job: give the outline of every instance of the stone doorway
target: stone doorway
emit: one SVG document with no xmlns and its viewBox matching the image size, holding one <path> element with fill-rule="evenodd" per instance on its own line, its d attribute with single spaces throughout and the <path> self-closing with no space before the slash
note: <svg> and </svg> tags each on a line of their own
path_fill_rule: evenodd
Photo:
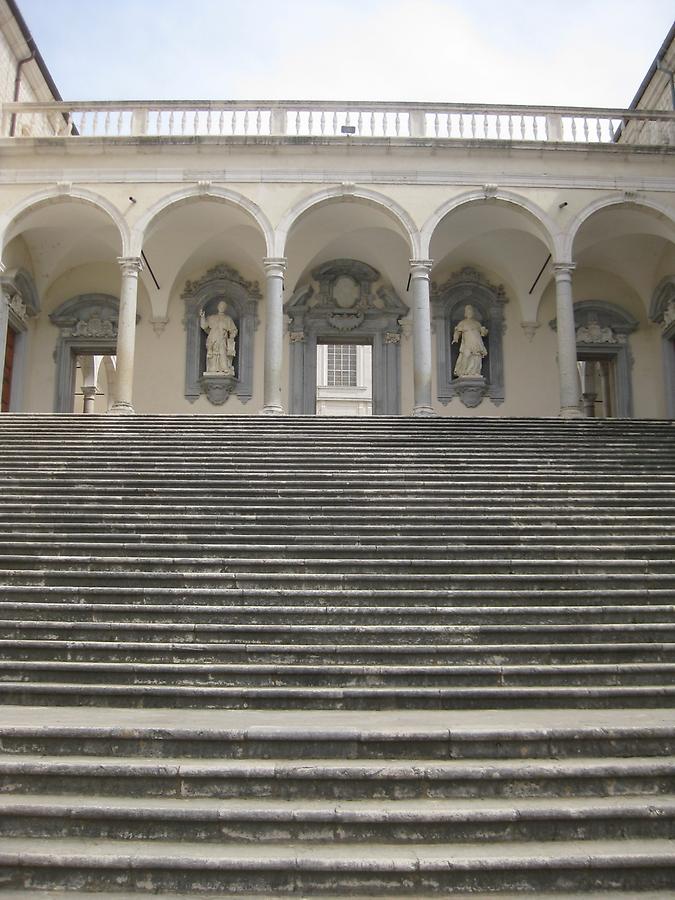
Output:
<svg viewBox="0 0 675 900">
<path fill-rule="evenodd" d="M 369 415 L 400 415 L 400 344 L 402 331 L 401 320 L 410 311 L 375 269 L 363 262 L 349 259 L 337 259 L 319 266 L 301 283 L 285 306 L 289 321 L 290 359 L 290 413 L 297 415 L 316 415 L 320 380 L 317 369 L 319 345 L 361 346 L 370 348 L 371 394 Z M 323 415 L 360 414 L 323 411 Z"/>
<path fill-rule="evenodd" d="M 585 416 L 591 418 L 608 418 L 617 416 L 616 383 L 616 369 L 614 357 L 598 357 L 583 355 L 578 359 L 578 365 L 581 385 L 582 407 Z"/>
<path fill-rule="evenodd" d="M 324 342 L 318 341 L 317 346 L 316 373 L 317 377 L 316 414 L 320 416 L 371 416 L 373 411 L 372 372 L 372 345 L 368 343 L 344 342 Z"/>
</svg>

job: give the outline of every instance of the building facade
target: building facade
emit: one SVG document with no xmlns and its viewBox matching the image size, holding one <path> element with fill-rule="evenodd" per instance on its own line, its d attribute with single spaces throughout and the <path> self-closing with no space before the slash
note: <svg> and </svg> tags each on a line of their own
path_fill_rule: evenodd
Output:
<svg viewBox="0 0 675 900">
<path fill-rule="evenodd" d="M 669 104 L 675 49 L 673 30 L 629 110 L 377 103 L 66 103 L 61 101 L 13 3 L 1 0 L 3 94 L 0 181 L 2 410 L 22 412 L 95 412 L 155 414 L 315 414 L 671 417 L 675 415 L 675 114 Z"/>
</svg>

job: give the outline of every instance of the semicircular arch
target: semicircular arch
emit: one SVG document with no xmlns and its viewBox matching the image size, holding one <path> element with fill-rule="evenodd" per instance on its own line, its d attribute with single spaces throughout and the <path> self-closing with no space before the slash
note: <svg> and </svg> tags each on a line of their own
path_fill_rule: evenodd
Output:
<svg viewBox="0 0 675 900">
<path fill-rule="evenodd" d="M 488 195 L 483 191 L 474 191 L 466 192 L 445 202 L 427 219 L 420 232 L 421 242 L 421 255 L 426 258 L 430 255 L 431 242 L 438 226 L 448 215 L 466 206 L 481 203 L 496 203 L 513 207 L 527 216 L 535 225 L 541 237 L 555 259 L 562 246 L 562 233 L 549 216 L 536 204 L 524 196 L 508 191 L 499 190 Z"/>
<path fill-rule="evenodd" d="M 665 217 L 675 228 L 675 210 L 669 208 L 662 204 L 647 198 L 638 198 L 632 199 L 626 198 L 625 194 L 616 194 L 597 199 L 582 209 L 571 222 L 564 236 L 562 260 L 572 260 L 575 241 L 583 225 L 594 215 L 606 209 L 617 207 L 623 207 L 627 209 L 640 209 L 653 212 Z"/>
<path fill-rule="evenodd" d="M 364 188 L 342 187 L 328 188 L 305 198 L 287 211 L 275 231 L 276 242 L 274 256 L 281 257 L 285 255 L 288 237 L 295 226 L 307 213 L 329 203 L 361 201 L 380 210 L 396 223 L 404 237 L 408 240 L 410 252 L 413 258 L 419 258 L 419 232 L 411 216 L 400 204 L 383 194 Z"/>
<path fill-rule="evenodd" d="M 228 189 L 214 186 L 205 191 L 198 187 L 187 188 L 173 193 L 161 199 L 151 207 L 146 212 L 132 229 L 131 236 L 132 249 L 135 255 L 140 255 L 145 240 L 149 231 L 158 218 L 171 209 L 186 203 L 202 200 L 221 202 L 235 207 L 249 214 L 256 224 L 264 237 L 267 256 L 273 256 L 274 238 L 274 231 L 268 218 L 259 206 L 251 200 L 238 192 Z"/>
<path fill-rule="evenodd" d="M 120 255 L 124 257 L 130 255 L 131 241 L 130 231 L 127 223 L 120 211 L 109 201 L 104 197 L 94 192 L 78 187 L 73 187 L 66 191 L 62 190 L 57 186 L 28 196 L 0 215 L 0 249 L 4 249 L 7 242 L 7 237 L 12 227 L 28 214 L 44 206 L 72 201 L 85 203 L 98 209 L 108 217 L 116 227 L 120 238 Z"/>
</svg>

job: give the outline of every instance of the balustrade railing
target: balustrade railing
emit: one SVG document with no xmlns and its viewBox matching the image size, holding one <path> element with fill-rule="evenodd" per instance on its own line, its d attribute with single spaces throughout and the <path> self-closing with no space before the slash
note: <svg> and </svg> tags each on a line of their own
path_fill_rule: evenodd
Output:
<svg viewBox="0 0 675 900">
<path fill-rule="evenodd" d="M 148 137 L 162 138 L 219 137 L 256 138 L 274 137 L 303 138 L 394 138 L 433 140 L 590 143 L 607 144 L 675 145 L 675 113 L 667 111 L 489 105 L 413 103 L 263 101 L 167 101 L 147 102 L 129 101 L 81 102 L 11 103 L 2 104 L 1 135 L 13 137 L 42 137 L 115 138 Z"/>
</svg>

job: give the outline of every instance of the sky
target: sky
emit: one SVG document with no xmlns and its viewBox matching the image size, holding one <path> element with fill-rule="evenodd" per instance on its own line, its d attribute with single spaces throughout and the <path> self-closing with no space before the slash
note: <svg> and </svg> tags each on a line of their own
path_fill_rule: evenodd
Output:
<svg viewBox="0 0 675 900">
<path fill-rule="evenodd" d="M 673 22 L 674 0 L 285 0 L 18 0 L 19 6 L 64 99 L 321 100 L 388 100 L 625 107 L 630 103 Z"/>
</svg>

